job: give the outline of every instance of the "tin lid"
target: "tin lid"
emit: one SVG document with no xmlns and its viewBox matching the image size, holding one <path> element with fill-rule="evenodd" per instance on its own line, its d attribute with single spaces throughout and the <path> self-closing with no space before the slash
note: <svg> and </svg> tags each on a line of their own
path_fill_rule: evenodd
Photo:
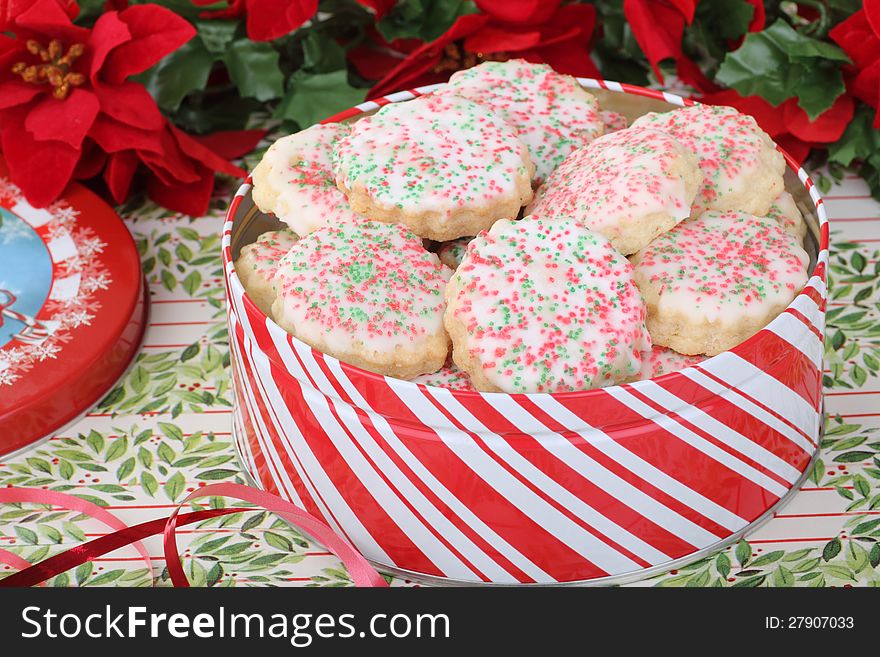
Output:
<svg viewBox="0 0 880 657">
<path fill-rule="evenodd" d="M 71 184 L 59 200 L 45 209 L 33 208 L 7 176 L 6 164 L 0 159 L 0 454 L 7 454 L 52 433 L 86 411 L 104 395 L 125 370 L 138 349 L 144 329 L 146 308 L 139 254 L 127 228 L 110 206 L 81 185 Z"/>
</svg>

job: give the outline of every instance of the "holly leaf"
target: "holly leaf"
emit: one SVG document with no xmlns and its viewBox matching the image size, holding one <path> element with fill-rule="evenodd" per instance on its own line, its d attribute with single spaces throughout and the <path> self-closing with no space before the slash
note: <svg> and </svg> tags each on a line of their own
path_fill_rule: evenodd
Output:
<svg viewBox="0 0 880 657">
<path fill-rule="evenodd" d="M 872 124 L 875 111 L 866 105 L 860 105 L 857 109 L 853 118 L 839 140 L 828 147 L 828 157 L 830 162 L 834 162 L 846 166 L 850 166 L 854 160 L 865 160 L 874 153 L 880 152 L 880 131 L 874 129 Z"/>
<path fill-rule="evenodd" d="M 345 49 L 323 31 L 315 30 L 309 30 L 302 41 L 303 55 L 304 59 L 302 68 L 308 72 L 317 73 L 325 73 L 340 70 L 346 68 L 346 54 Z"/>
<path fill-rule="evenodd" d="M 233 40 L 240 23 L 239 21 L 207 20 L 197 21 L 195 25 L 205 48 L 210 52 L 216 55 L 223 55 L 227 47 Z"/>
<path fill-rule="evenodd" d="M 216 57 L 207 49 L 201 37 L 197 36 L 165 57 L 156 65 L 138 77 L 155 99 L 158 105 L 165 110 L 174 111 L 178 109 L 183 99 L 191 92 L 204 89 Z"/>
<path fill-rule="evenodd" d="M 279 53 L 270 44 L 242 39 L 233 42 L 229 45 L 223 58 L 231 79 L 235 83 L 243 97 L 252 97 L 260 101 L 271 100 L 282 96 L 284 91 L 284 78 L 279 66 Z"/>
<path fill-rule="evenodd" d="M 416 38 L 425 41 L 433 41 L 445 33 L 460 16 L 475 13 L 479 10 L 472 0 L 400 0 L 377 25 L 377 29 L 384 38 L 389 41 L 400 38 Z"/>
<path fill-rule="evenodd" d="M 276 113 L 277 118 L 293 120 L 302 127 L 307 127 L 363 101 L 367 90 L 353 87 L 349 84 L 346 70 L 323 74 L 309 74 L 303 71 L 298 71 L 291 76 L 289 88 Z"/>
</svg>

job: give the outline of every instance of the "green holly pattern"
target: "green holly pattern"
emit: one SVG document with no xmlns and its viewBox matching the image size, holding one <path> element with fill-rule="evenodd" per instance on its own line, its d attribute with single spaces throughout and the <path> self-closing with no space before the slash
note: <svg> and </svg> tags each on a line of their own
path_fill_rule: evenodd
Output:
<svg viewBox="0 0 880 657">
<path fill-rule="evenodd" d="M 219 240 L 226 190 L 220 190 L 208 216 L 189 220 L 142 202 L 124 208 L 124 215 L 137 243 L 150 289 L 152 315 L 143 348 L 125 378 L 104 397 L 93 412 L 69 430 L 0 463 L 0 486 L 40 487 L 72 494 L 107 508 L 131 525 L 167 515 L 186 494 L 212 482 L 246 483 L 235 456 L 230 430 L 229 358 Z M 821 454 L 803 490 L 779 516 L 728 549 L 676 570 L 633 584 L 639 586 L 880 586 L 880 416 L 870 414 L 880 393 L 880 250 L 847 238 L 846 231 L 834 230 L 826 345 L 826 402 L 829 413 Z M 348 586 L 352 583 L 338 560 L 272 514 L 256 509 L 217 517 L 180 529 L 178 541 L 187 575 L 195 586 Z M 30 504 L 4 504 L 0 506 L 0 546 L 34 563 L 105 533 L 108 528 L 83 514 Z M 144 541 L 154 564 L 150 573 L 131 546 L 54 577 L 51 586 L 171 586 L 159 537 Z M 212 498 L 188 505 L 195 509 L 244 506 L 232 500 Z M 0 579 L 14 571 L 0 564 Z M 784 517 L 794 507 L 798 517 Z"/>
</svg>

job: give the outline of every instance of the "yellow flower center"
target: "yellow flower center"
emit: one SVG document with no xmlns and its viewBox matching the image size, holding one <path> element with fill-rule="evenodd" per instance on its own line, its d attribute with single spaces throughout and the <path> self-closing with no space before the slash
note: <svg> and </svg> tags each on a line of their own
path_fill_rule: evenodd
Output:
<svg viewBox="0 0 880 657">
<path fill-rule="evenodd" d="M 35 40 L 28 40 L 26 46 L 29 53 L 40 58 L 41 63 L 31 64 L 24 62 L 18 62 L 13 65 L 11 71 L 22 78 L 26 82 L 37 85 L 48 84 L 53 88 L 52 93 L 53 97 L 59 100 L 66 99 L 72 88 L 85 84 L 85 75 L 71 70 L 74 61 L 84 53 L 85 48 L 83 44 L 73 44 L 64 53 L 64 47 L 60 40 L 54 38 L 45 48 Z"/>
</svg>

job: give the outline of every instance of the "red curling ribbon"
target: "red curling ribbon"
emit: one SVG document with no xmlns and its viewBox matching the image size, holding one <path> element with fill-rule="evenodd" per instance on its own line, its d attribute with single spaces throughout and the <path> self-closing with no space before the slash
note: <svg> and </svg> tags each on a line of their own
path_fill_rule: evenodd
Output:
<svg viewBox="0 0 880 657">
<path fill-rule="evenodd" d="M 176 533 L 177 527 L 228 514 L 258 510 L 253 508 L 232 508 L 203 510 L 180 515 L 182 507 L 192 500 L 212 496 L 227 496 L 258 505 L 264 510 L 275 513 L 304 531 L 338 557 L 343 562 L 356 586 L 388 587 L 387 582 L 349 542 L 335 533 L 330 527 L 304 510 L 277 496 L 244 485 L 227 483 L 208 485 L 187 496 L 168 518 L 161 518 L 128 527 L 120 520 L 100 507 L 70 495 L 44 490 L 10 488 L 0 490 L 0 502 L 32 502 L 52 505 L 79 511 L 104 522 L 117 530 L 32 565 L 11 552 L 0 550 L 0 561 L 22 569 L 0 581 L 0 588 L 35 586 L 83 563 L 128 545 L 134 544 L 152 572 L 152 564 L 140 541 L 148 537 L 162 534 L 166 563 L 173 585 L 177 587 L 190 587 L 177 552 Z"/>
<path fill-rule="evenodd" d="M 327 525 L 299 507 L 277 496 L 241 484 L 227 483 L 219 483 L 205 486 L 187 496 L 172 514 L 165 528 L 163 541 L 167 567 L 173 584 L 177 587 L 189 587 L 189 583 L 182 568 L 177 547 L 175 531 L 178 523 L 178 513 L 184 504 L 193 500 L 206 497 L 219 496 L 231 497 L 260 506 L 265 510 L 276 514 L 289 521 L 296 527 L 303 530 L 317 542 L 322 544 L 342 561 L 355 585 L 361 587 L 388 587 L 387 582 L 349 542 L 337 534 Z"/>
<path fill-rule="evenodd" d="M 6 564 L 19 570 L 30 569 L 31 563 L 14 553 L 1 548 L 0 549 L 0 564 Z M 45 582 L 41 582 L 38 586 L 45 586 Z"/>
</svg>

